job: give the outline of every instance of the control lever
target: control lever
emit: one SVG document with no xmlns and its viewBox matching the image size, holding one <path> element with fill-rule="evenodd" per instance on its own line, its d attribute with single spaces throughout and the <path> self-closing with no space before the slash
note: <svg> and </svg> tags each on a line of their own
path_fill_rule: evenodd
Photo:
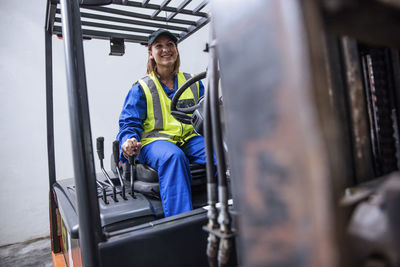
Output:
<svg viewBox="0 0 400 267">
<path fill-rule="evenodd" d="M 121 185 L 122 193 L 122 198 L 126 200 L 127 200 L 126 194 L 125 191 L 125 185 L 123 181 L 122 176 L 120 172 L 119 165 L 119 156 L 120 152 L 119 148 L 120 142 L 117 140 L 116 139 L 113 143 L 112 147 L 113 155 L 113 159 L 115 163 L 116 169 L 117 174 Z"/>
<path fill-rule="evenodd" d="M 117 202 L 118 202 L 116 191 L 116 188 L 114 184 L 108 174 L 104 168 L 103 160 L 104 158 L 104 137 L 98 137 L 96 140 L 96 146 L 98 155 L 100 162 L 100 166 L 103 173 L 105 177 L 106 177 L 112 188 L 113 193 L 112 197 L 116 203 Z"/>
<path fill-rule="evenodd" d="M 102 198 L 105 204 L 109 204 L 107 197 L 107 194 L 106 189 L 108 186 L 108 185 L 101 181 L 97 180 L 97 178 L 96 177 L 96 181 L 98 188 L 99 186 L 102 192 Z M 104 158 L 104 154 L 103 151 L 99 151 L 98 149 L 99 158 L 102 154 Z M 104 141 L 104 138 L 103 139 Z"/>
<path fill-rule="evenodd" d="M 135 158 L 134 156 L 129 156 L 128 159 L 130 167 L 130 182 L 131 190 L 131 194 L 133 198 L 137 198 L 136 197 L 134 193 L 134 186 L 135 174 L 135 170 L 134 166 Z"/>
<path fill-rule="evenodd" d="M 102 182 L 96 179 L 96 184 L 97 182 L 98 187 L 100 187 L 102 191 L 102 198 L 105 204 L 109 204 L 108 199 L 107 201 L 106 187 L 104 187 L 109 185 L 105 184 L 104 186 L 104 182 Z"/>
</svg>

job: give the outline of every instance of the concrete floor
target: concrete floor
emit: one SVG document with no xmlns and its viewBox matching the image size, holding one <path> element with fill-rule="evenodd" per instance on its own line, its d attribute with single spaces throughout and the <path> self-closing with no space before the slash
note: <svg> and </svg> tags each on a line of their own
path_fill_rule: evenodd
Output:
<svg viewBox="0 0 400 267">
<path fill-rule="evenodd" d="M 9 267 L 38 266 L 43 266 L 48 267 L 53 266 L 52 261 L 50 245 L 50 241 L 48 238 L 44 238 L 11 245 L 7 246 L 0 247 L 0 267 Z"/>
</svg>

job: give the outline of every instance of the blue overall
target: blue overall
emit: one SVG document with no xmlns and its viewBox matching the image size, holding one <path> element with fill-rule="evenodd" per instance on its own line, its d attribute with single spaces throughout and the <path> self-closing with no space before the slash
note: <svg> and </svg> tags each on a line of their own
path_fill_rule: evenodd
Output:
<svg viewBox="0 0 400 267">
<path fill-rule="evenodd" d="M 184 144 L 180 147 L 171 142 L 164 140 L 158 140 L 143 146 L 139 155 L 138 161 L 148 165 L 158 171 L 159 179 L 160 193 L 165 217 L 192 210 L 191 179 L 189 163 L 205 164 L 206 160 L 204 141 L 203 136 L 196 136 L 191 138 Z M 133 137 L 140 142 L 143 129 L 143 123 L 147 115 L 147 107 L 145 94 L 139 83 L 134 83 L 125 100 L 119 121 L 120 130 L 117 137 L 121 145 L 128 139 Z M 176 75 L 174 84 L 175 90 L 169 90 L 166 85 L 159 81 L 168 97 L 172 98 L 177 89 L 177 78 Z M 199 92 L 201 97 L 204 93 L 204 86 L 200 81 Z M 127 162 L 121 152 L 120 158 L 122 162 Z"/>
</svg>

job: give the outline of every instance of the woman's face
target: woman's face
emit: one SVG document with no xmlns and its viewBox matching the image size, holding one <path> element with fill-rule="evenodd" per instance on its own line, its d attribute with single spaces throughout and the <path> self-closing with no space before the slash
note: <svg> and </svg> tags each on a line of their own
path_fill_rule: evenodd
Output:
<svg viewBox="0 0 400 267">
<path fill-rule="evenodd" d="M 155 60 L 157 66 L 173 67 L 177 58 L 178 54 L 177 46 L 176 45 L 169 37 L 165 35 L 161 35 L 161 36 L 157 38 L 155 42 L 152 45 L 150 50 L 149 51 L 149 56 L 150 58 Z"/>
</svg>

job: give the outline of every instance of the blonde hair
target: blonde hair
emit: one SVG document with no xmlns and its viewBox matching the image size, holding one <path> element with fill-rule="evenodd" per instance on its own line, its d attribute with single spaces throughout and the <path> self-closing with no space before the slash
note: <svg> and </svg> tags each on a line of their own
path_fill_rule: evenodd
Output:
<svg viewBox="0 0 400 267">
<path fill-rule="evenodd" d="M 153 57 L 153 60 L 149 55 L 147 65 L 147 74 L 149 74 L 153 72 L 153 70 L 156 74 L 157 70 L 157 66 L 155 61 Z M 176 59 L 174 67 L 173 72 L 174 75 L 178 74 L 180 65 L 180 56 L 176 42 L 175 44 L 177 52 L 177 59 Z M 148 49 L 148 51 L 151 51 L 152 46 L 149 46 Z"/>
</svg>

